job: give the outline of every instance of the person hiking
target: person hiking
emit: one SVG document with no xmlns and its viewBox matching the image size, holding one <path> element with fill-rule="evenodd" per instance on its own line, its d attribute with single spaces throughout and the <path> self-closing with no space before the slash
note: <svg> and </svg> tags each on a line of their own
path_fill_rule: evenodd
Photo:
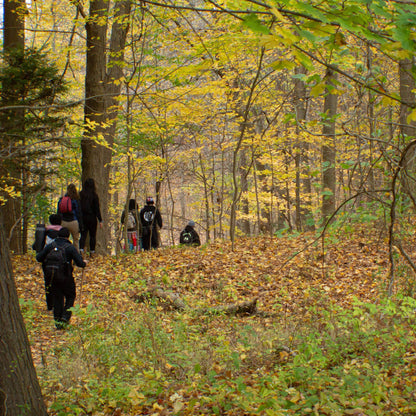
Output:
<svg viewBox="0 0 416 416">
<path fill-rule="evenodd" d="M 80 230 L 82 227 L 82 215 L 80 207 L 79 195 L 75 185 L 72 183 L 67 186 L 67 191 L 65 195 L 59 199 L 57 207 L 57 213 L 62 216 L 62 227 L 68 228 L 71 234 L 73 241 L 74 246 L 78 249 L 79 247 Z"/>
<path fill-rule="evenodd" d="M 130 199 L 129 201 L 127 221 L 126 220 L 126 215 L 124 209 L 121 216 L 121 222 L 122 226 L 126 225 L 127 231 L 127 243 L 130 251 L 136 252 L 139 251 L 137 235 L 138 227 L 139 223 L 138 218 L 138 206 L 135 199 Z"/>
<path fill-rule="evenodd" d="M 45 230 L 46 231 L 45 236 L 45 245 L 48 245 L 58 237 L 58 233 L 59 231 L 62 227 L 62 218 L 60 214 L 52 214 L 49 216 L 49 220 L 50 224 L 46 225 Z"/>
<path fill-rule="evenodd" d="M 58 236 L 58 232 L 62 227 L 61 225 L 62 219 L 60 214 L 51 214 L 49 217 L 50 224 L 47 225 L 43 228 L 42 235 L 37 237 L 42 241 L 35 241 L 32 247 L 38 253 L 42 251 L 45 246 L 53 242 Z M 45 270 L 44 264 L 42 264 L 42 269 L 44 277 L 45 292 L 47 309 L 52 311 L 53 307 L 53 298 L 51 289 L 50 284 L 51 286 L 50 277 Z"/>
<path fill-rule="evenodd" d="M 194 228 L 195 226 L 195 222 L 191 220 L 180 234 L 180 244 L 199 246 L 201 245 L 200 238 L 197 232 Z"/>
<path fill-rule="evenodd" d="M 44 246 L 52 242 L 57 236 L 58 231 L 62 228 L 61 224 L 62 218 L 60 214 L 51 214 L 49 217 L 50 224 L 46 225 L 42 224 L 38 224 L 36 228 L 35 235 L 35 240 L 31 248 L 38 253 L 44 248 Z"/>
<path fill-rule="evenodd" d="M 94 179 L 88 177 L 85 181 L 82 189 L 80 195 L 81 209 L 83 221 L 83 226 L 81 229 L 81 236 L 79 245 L 81 253 L 83 253 L 87 237 L 89 233 L 89 240 L 90 256 L 95 253 L 96 244 L 97 222 L 98 221 L 101 228 L 103 227 L 102 218 L 100 209 L 99 198 L 96 192 Z"/>
<path fill-rule="evenodd" d="M 141 234 L 142 242 L 142 246 L 143 250 L 150 250 L 151 247 L 155 249 L 159 247 L 159 229 L 163 227 L 162 218 L 159 210 L 154 205 L 154 201 L 152 197 L 146 197 L 146 205 L 141 209 L 140 214 Z"/>
<path fill-rule="evenodd" d="M 50 282 L 50 288 L 53 300 L 53 312 L 56 329 L 64 329 L 69 323 L 72 313 L 70 309 L 74 304 L 76 296 L 76 287 L 73 275 L 73 269 L 72 260 L 79 267 L 84 268 L 87 264 L 83 259 L 79 252 L 69 240 L 70 232 L 67 228 L 63 227 L 58 232 L 57 238 L 50 244 L 46 245 L 42 251 L 36 255 L 36 260 L 42 264 Z"/>
</svg>

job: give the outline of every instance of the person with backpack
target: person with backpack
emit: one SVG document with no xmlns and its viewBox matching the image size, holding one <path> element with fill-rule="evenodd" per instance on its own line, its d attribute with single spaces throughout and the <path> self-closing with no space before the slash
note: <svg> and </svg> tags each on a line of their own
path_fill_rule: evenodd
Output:
<svg viewBox="0 0 416 416">
<path fill-rule="evenodd" d="M 195 222 L 191 220 L 180 234 L 180 244 L 188 245 L 199 246 L 201 245 L 200 238 L 197 232 L 194 228 L 195 226 Z"/>
<path fill-rule="evenodd" d="M 152 197 L 146 197 L 146 205 L 141 209 L 140 214 L 141 233 L 142 245 L 143 250 L 150 250 L 151 247 L 155 249 L 159 247 L 160 236 L 159 235 L 159 230 L 163 226 L 162 219 L 159 209 L 154 206 L 154 201 Z"/>
<path fill-rule="evenodd" d="M 35 240 L 31 248 L 38 253 L 44 248 L 44 246 L 52 242 L 57 236 L 58 232 L 62 227 L 61 222 L 62 222 L 62 218 L 60 214 L 51 214 L 49 217 L 50 224 L 46 225 L 42 224 L 37 224 L 35 232 Z"/>
<path fill-rule="evenodd" d="M 36 260 L 42 263 L 45 273 L 50 283 L 50 288 L 53 299 L 53 312 L 56 329 L 64 329 L 69 323 L 72 313 L 70 309 L 74 304 L 76 296 L 76 287 L 73 275 L 73 268 L 72 261 L 79 267 L 84 268 L 87 264 L 83 259 L 79 252 L 69 240 L 70 232 L 67 228 L 63 227 L 58 232 L 57 238 L 50 244 L 46 245 L 42 251 L 36 255 Z"/>
<path fill-rule="evenodd" d="M 36 232 L 39 235 L 35 235 L 35 241 L 32 247 L 37 253 L 41 252 L 45 246 L 53 242 L 58 236 L 58 231 L 62 228 L 61 224 L 62 220 L 60 214 L 51 214 L 49 217 L 50 224 L 46 225 L 38 224 L 36 228 Z M 44 276 L 45 291 L 47 308 L 49 310 L 53 310 L 53 298 L 51 288 L 50 276 L 46 273 L 43 263 L 42 268 Z M 42 225 L 43 228 L 39 226 Z"/>
<path fill-rule="evenodd" d="M 82 215 L 80 207 L 79 196 L 75 185 L 72 183 L 67 186 L 67 191 L 65 195 L 59 199 L 57 209 L 57 213 L 62 216 L 62 227 L 68 228 L 72 236 L 74 246 L 78 249 L 79 246 L 80 230 L 82 227 Z"/>
<path fill-rule="evenodd" d="M 139 250 L 138 245 L 137 233 L 138 229 L 138 206 L 135 199 L 130 199 L 129 202 L 127 219 L 124 209 L 121 216 L 121 222 L 122 226 L 126 225 L 127 231 L 127 243 L 130 251 L 136 252 Z"/>
<path fill-rule="evenodd" d="M 100 209 L 99 198 L 96 191 L 94 178 L 87 178 L 84 183 L 80 195 L 81 209 L 83 221 L 83 227 L 81 228 L 80 249 L 81 253 L 83 253 L 87 237 L 89 234 L 89 240 L 90 256 L 94 255 L 96 246 L 97 220 L 101 228 L 103 227 L 102 218 Z"/>
</svg>

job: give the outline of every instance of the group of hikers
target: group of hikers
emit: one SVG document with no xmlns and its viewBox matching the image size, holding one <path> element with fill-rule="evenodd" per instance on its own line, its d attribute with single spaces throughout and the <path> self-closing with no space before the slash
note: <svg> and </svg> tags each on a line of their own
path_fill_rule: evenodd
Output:
<svg viewBox="0 0 416 416">
<path fill-rule="evenodd" d="M 128 206 L 127 217 L 124 209 L 121 216 L 121 224 L 126 225 L 127 241 L 128 249 L 133 252 L 158 248 L 160 243 L 160 238 L 159 231 L 163 225 L 162 218 L 159 210 L 154 204 L 154 199 L 151 197 L 147 197 L 145 206 L 139 211 L 137 203 L 135 199 L 130 199 Z M 179 244 L 199 246 L 201 244 L 199 236 L 195 228 L 195 221 L 190 221 L 181 232 L 179 238 Z"/>
<path fill-rule="evenodd" d="M 90 178 L 83 183 L 82 190 L 78 193 L 75 184 L 68 184 L 66 194 L 58 200 L 56 213 L 49 215 L 49 225 L 38 225 L 35 234 L 35 241 L 32 247 L 37 253 L 36 260 L 42 264 L 45 287 L 47 309 L 53 312 L 56 329 L 66 329 L 72 314 L 71 309 L 74 305 L 76 294 L 76 286 L 73 274 L 73 263 L 82 269 L 86 267 L 87 262 L 84 258 L 84 249 L 89 235 L 89 251 L 91 256 L 95 254 L 97 228 L 103 226 L 98 196 L 96 192 L 94 179 Z M 136 252 L 158 248 L 160 243 L 159 229 L 163 226 L 162 217 L 159 210 L 155 205 L 153 197 L 147 197 L 145 206 L 139 211 L 138 206 L 135 199 L 129 199 L 127 218 L 125 209 L 121 216 L 121 224 L 126 226 L 128 251 Z M 195 229 L 195 221 L 190 221 L 180 233 L 179 240 L 180 244 L 197 246 L 201 244 L 199 236 Z"/>
</svg>

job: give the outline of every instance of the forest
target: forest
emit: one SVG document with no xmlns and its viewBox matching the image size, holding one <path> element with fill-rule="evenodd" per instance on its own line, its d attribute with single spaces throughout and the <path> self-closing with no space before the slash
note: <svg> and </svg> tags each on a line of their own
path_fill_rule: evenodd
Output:
<svg viewBox="0 0 416 416">
<path fill-rule="evenodd" d="M 416 413 L 415 383 L 415 260 L 413 256 L 416 197 L 414 181 L 416 140 L 415 4 L 407 1 L 355 0 L 317 2 L 313 0 L 142 0 L 38 1 L 3 0 L 2 52 L 0 56 L 0 219 L 1 240 L 0 303 L 8 306 L 0 312 L 2 332 L 0 380 L 13 377 L 18 389 L 0 381 L 0 411 L 36 415 L 236 414 L 409 415 Z M 76 277 L 78 294 L 74 312 L 76 324 L 62 335 L 51 332 L 51 318 L 43 309 L 42 273 L 31 248 L 36 223 L 46 223 L 70 183 L 80 189 L 87 178 L 95 179 L 103 220 L 97 239 L 97 254 Z M 153 196 L 163 218 L 159 250 L 130 255 L 123 250 L 128 233 L 120 215 L 133 197 L 142 206 L 147 196 Z M 192 219 L 204 244 L 199 248 L 178 247 L 180 230 Z M 242 314 L 233 308 L 248 302 L 251 309 Z"/>
</svg>

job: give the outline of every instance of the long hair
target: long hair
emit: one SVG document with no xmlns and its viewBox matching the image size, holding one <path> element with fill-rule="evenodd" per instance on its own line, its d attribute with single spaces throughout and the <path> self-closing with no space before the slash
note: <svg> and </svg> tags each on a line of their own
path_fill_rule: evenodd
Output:
<svg viewBox="0 0 416 416">
<path fill-rule="evenodd" d="M 96 195 L 95 184 L 94 179 L 90 178 L 86 179 L 83 185 L 82 191 L 80 193 L 81 204 L 83 211 L 88 211 L 88 209 L 92 206 L 94 198 L 97 194 Z"/>
<path fill-rule="evenodd" d="M 95 182 L 93 178 L 89 178 L 85 180 L 83 187 L 83 191 L 85 191 L 88 193 L 95 194 L 96 192 L 95 186 Z"/>
<path fill-rule="evenodd" d="M 137 210 L 137 204 L 135 199 L 130 199 L 129 202 L 129 211 L 132 211 Z"/>
<path fill-rule="evenodd" d="M 79 199 L 79 195 L 75 185 L 72 183 L 68 185 L 67 190 L 67 194 L 70 198 L 74 200 L 78 200 Z"/>
</svg>

